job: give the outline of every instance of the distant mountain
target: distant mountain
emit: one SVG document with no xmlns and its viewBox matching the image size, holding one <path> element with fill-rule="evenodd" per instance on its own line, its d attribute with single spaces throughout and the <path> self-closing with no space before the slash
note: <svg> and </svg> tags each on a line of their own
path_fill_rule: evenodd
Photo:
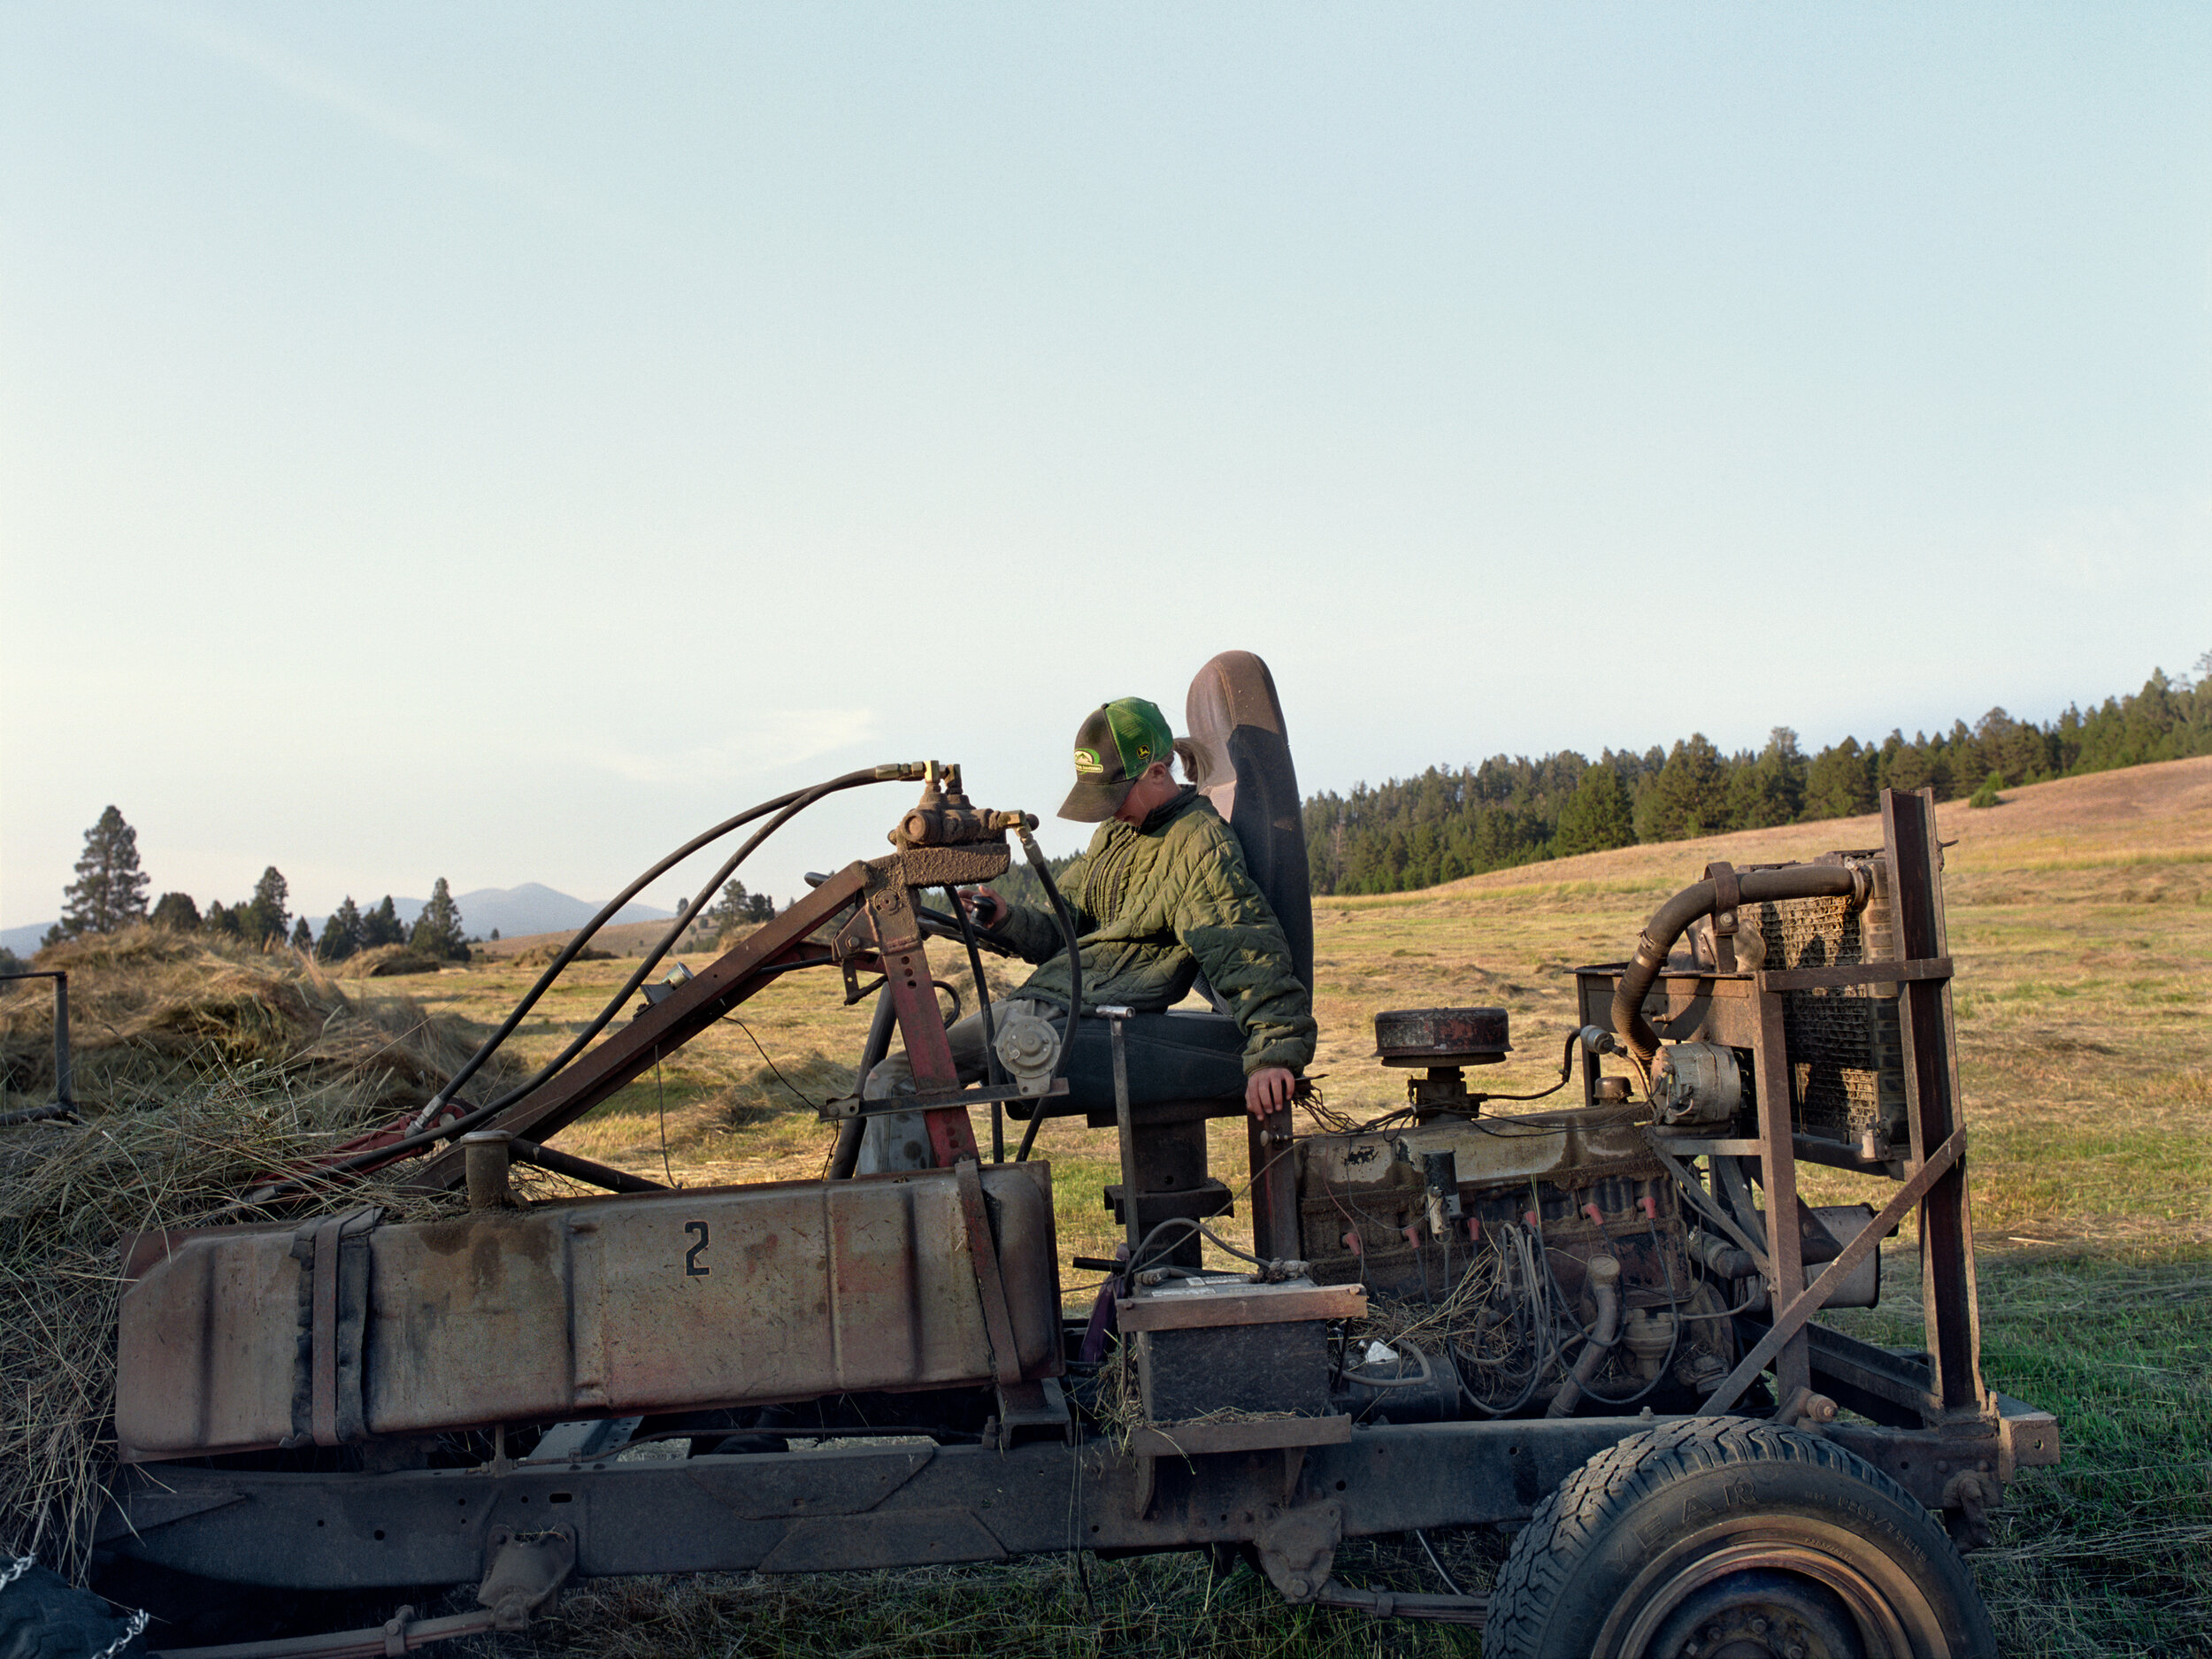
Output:
<svg viewBox="0 0 2212 1659">
<path fill-rule="evenodd" d="M 456 896 L 467 933 L 486 938 L 495 926 L 505 937 L 576 929 L 591 918 L 603 902 L 582 901 L 534 882 L 506 889 L 480 889 Z M 666 919 L 674 914 L 669 910 L 634 902 L 619 910 L 611 920 L 616 923 Z M 410 901 L 398 906 L 410 923 L 422 908 L 423 901 Z"/>
<path fill-rule="evenodd" d="M 578 899 L 534 882 L 506 889 L 478 889 L 456 896 L 466 933 L 486 939 L 495 927 L 505 937 L 575 930 L 597 911 L 601 903 Z M 0 930 L 0 944 L 27 959 L 53 923 L 47 922 Z M 674 912 L 634 902 L 624 906 L 611 920 L 618 923 L 669 919 Z M 403 924 L 411 926 L 427 902 L 420 898 L 395 897 L 395 910 Z M 327 918 L 317 915 L 307 918 L 311 930 L 319 936 Z M 382 895 L 356 895 L 357 903 L 380 902 Z"/>
<path fill-rule="evenodd" d="M 503 938 L 574 930 L 595 914 L 602 902 L 583 901 L 534 882 L 506 889 L 479 889 L 455 895 L 466 935 L 486 939 L 495 927 Z M 674 912 L 633 902 L 618 910 L 611 921 L 618 923 L 668 919 Z M 411 926 L 427 902 L 421 898 L 395 897 L 395 909 L 403 924 Z M 310 916 L 309 926 L 319 936 L 326 917 Z M 380 902 L 381 895 L 365 900 L 357 895 L 357 903 Z"/>
</svg>

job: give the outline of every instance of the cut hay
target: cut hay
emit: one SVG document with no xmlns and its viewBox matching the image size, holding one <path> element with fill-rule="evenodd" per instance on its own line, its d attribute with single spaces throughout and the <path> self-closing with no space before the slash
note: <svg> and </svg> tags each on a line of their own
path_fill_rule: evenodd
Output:
<svg viewBox="0 0 2212 1659">
<path fill-rule="evenodd" d="M 45 1122 L 0 1131 L 0 1546 L 81 1580 L 112 1460 L 111 1411 L 119 1240 L 149 1228 L 270 1218 L 232 1207 L 250 1181 L 420 1104 L 474 1046 L 465 1031 L 401 999 L 357 1002 L 296 954 L 241 954 L 151 929 L 42 952 L 40 965 L 68 971 L 81 1123 Z M 50 1094 L 50 1003 L 41 981 L 0 998 L 0 1052 L 12 1094 Z M 398 1217 L 426 1216 L 450 1205 L 407 1193 L 396 1178 L 372 1179 L 294 1202 L 285 1216 L 376 1202 Z"/>
<path fill-rule="evenodd" d="M 563 943 L 544 943 L 507 955 L 485 954 L 487 960 L 511 967 L 542 967 L 550 964 L 565 947 Z M 587 945 L 571 959 L 576 963 L 614 959 L 614 951 Z"/>
<path fill-rule="evenodd" d="M 404 946 L 384 946 L 372 949 L 349 959 L 344 965 L 349 978 L 386 978 L 438 972 L 446 965 L 441 959 L 412 950 Z"/>
</svg>

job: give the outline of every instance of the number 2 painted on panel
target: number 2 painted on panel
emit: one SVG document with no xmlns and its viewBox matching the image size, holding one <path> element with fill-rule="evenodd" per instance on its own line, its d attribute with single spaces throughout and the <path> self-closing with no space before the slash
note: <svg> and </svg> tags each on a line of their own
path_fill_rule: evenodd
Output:
<svg viewBox="0 0 2212 1659">
<path fill-rule="evenodd" d="M 710 1244 L 710 1225 L 703 1220 L 693 1220 L 684 1223 L 684 1232 L 695 1236 L 696 1241 L 687 1251 L 685 1256 L 685 1271 L 687 1277 L 703 1277 L 710 1274 L 710 1267 L 698 1259 Z"/>
</svg>

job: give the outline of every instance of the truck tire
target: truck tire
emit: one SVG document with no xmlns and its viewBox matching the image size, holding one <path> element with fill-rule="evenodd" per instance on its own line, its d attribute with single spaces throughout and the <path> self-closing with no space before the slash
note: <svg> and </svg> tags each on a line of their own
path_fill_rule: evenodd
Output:
<svg viewBox="0 0 2212 1659">
<path fill-rule="evenodd" d="M 1497 1581 L 1482 1643 L 1485 1659 L 1996 1659 L 1995 1636 L 1968 1568 L 1939 1526 L 1908 1493 L 1855 1455 L 1824 1440 L 1740 1417 L 1686 1418 L 1629 1438 L 1592 1458 L 1547 1498 L 1517 1536 Z"/>
</svg>

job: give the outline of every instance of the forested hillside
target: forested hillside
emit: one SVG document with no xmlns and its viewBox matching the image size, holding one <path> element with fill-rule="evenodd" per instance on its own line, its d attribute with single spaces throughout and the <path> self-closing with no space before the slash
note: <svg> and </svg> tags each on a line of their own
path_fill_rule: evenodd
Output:
<svg viewBox="0 0 2212 1659">
<path fill-rule="evenodd" d="M 2212 653 L 2206 654 L 2194 683 L 2154 672 L 2140 691 L 2083 711 L 2072 706 L 2047 725 L 2014 719 L 2001 707 L 1934 737 L 1893 731 L 1878 743 L 1847 738 L 1808 757 L 1790 728 L 1776 727 L 1763 750 L 1723 754 L 1701 733 L 1642 752 L 1605 749 L 1594 763 L 1571 749 L 1540 757 L 1495 756 L 1479 765 L 1430 769 L 1417 777 L 1313 795 L 1303 808 L 1316 893 L 1379 893 L 1421 888 L 1493 869 L 1609 848 L 1867 812 L 1884 787 L 1988 798 L 2001 787 L 2212 753 Z"/>
</svg>

